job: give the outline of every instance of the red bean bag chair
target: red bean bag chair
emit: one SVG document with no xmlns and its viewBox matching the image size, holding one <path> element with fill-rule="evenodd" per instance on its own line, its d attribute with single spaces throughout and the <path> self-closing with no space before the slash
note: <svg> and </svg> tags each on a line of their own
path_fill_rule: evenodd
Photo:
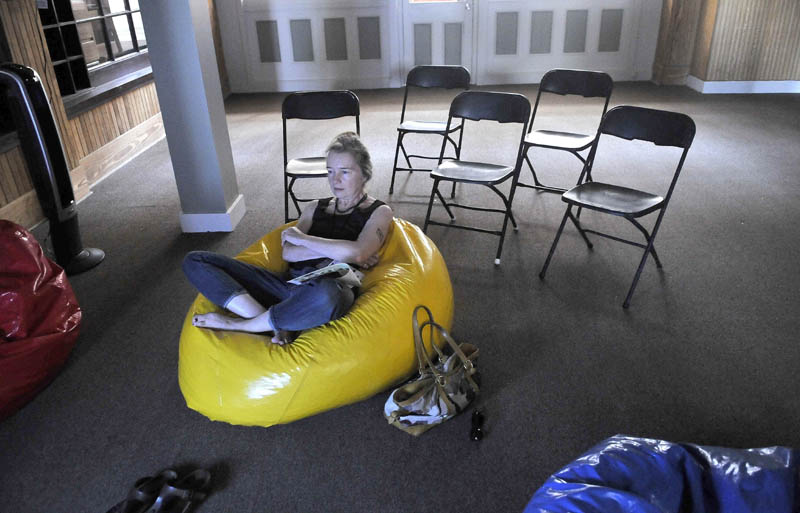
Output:
<svg viewBox="0 0 800 513">
<path fill-rule="evenodd" d="M 66 360 L 75 343 L 82 313 L 63 269 L 45 257 L 35 238 L 25 229 L 9 221 L 0 220 L 0 420 L 11 415 L 38 394 L 55 376 Z"/>
</svg>

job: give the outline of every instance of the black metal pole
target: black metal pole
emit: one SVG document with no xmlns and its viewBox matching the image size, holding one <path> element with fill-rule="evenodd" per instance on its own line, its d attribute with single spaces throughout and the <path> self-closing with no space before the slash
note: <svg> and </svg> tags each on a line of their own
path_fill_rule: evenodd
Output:
<svg viewBox="0 0 800 513">
<path fill-rule="evenodd" d="M 45 92 L 38 74 L 31 68 L 15 64 L 0 64 L 0 92 L 6 99 L 17 129 L 22 150 L 43 211 L 49 220 L 53 247 L 57 263 L 65 269 L 68 274 L 76 274 L 92 268 L 100 263 L 105 255 L 102 250 L 95 248 L 84 248 L 81 241 L 76 208 L 68 166 L 59 133 Z"/>
</svg>

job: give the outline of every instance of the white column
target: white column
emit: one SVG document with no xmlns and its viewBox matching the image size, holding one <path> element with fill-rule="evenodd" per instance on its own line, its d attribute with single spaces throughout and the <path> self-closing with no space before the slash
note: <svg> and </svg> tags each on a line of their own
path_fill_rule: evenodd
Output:
<svg viewBox="0 0 800 513">
<path fill-rule="evenodd" d="M 181 205 L 180 219 L 183 232 L 232 231 L 245 213 L 244 200 L 238 189 L 223 101 L 209 16 L 208 0 L 144 0 L 140 4 L 149 50 L 150 59 Z"/>
</svg>

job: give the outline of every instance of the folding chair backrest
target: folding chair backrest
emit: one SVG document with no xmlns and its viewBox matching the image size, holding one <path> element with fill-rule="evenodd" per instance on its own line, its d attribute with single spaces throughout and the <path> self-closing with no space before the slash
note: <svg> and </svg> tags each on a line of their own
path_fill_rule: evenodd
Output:
<svg viewBox="0 0 800 513">
<path fill-rule="evenodd" d="M 451 89 L 458 88 L 467 90 L 469 88 L 470 78 L 469 70 L 462 66 L 416 66 L 408 73 L 404 93 L 403 103 L 401 113 L 401 123 L 405 120 L 405 116 L 410 87 Z"/>
<path fill-rule="evenodd" d="M 562 95 L 579 95 L 588 98 L 600 97 L 605 98 L 610 98 L 613 87 L 613 81 L 609 75 L 603 72 L 566 69 L 555 69 L 547 72 L 543 77 L 539 86 L 539 92 L 547 92 Z"/>
<path fill-rule="evenodd" d="M 672 146 L 687 149 L 691 146 L 695 133 L 695 124 L 689 116 L 679 113 L 633 106 L 619 106 L 610 110 L 604 117 L 599 128 L 599 132 L 630 140 L 639 140 L 648 141 L 660 146 Z"/>
<path fill-rule="evenodd" d="M 544 92 L 565 96 L 570 95 L 582 96 L 586 98 L 604 98 L 605 102 L 600 117 L 606 113 L 613 88 L 613 81 L 609 75 L 604 72 L 568 69 L 554 69 L 545 73 L 539 85 L 531 122 L 528 128 L 529 132 L 533 130 L 534 122 L 538 110 L 541 97 Z"/>
<path fill-rule="evenodd" d="M 455 88 L 468 89 L 470 81 L 470 73 L 464 66 L 426 66 L 414 67 L 408 74 L 406 82 L 406 86 L 410 86 L 426 88 L 440 88 L 451 89 Z"/>
<path fill-rule="evenodd" d="M 360 135 L 360 110 L 358 97 L 350 90 L 335 90 L 333 91 L 312 91 L 291 93 L 287 95 L 282 104 L 283 146 L 284 169 L 288 162 L 287 123 L 287 119 L 316 120 L 324 120 L 350 116 L 355 117 L 356 133 Z"/>
<path fill-rule="evenodd" d="M 526 97 L 520 94 L 514 93 L 479 91 L 465 91 L 458 95 L 451 104 L 449 115 L 453 118 L 464 118 L 472 120 L 491 120 L 503 123 L 522 123 L 527 126 L 528 119 L 530 115 L 530 103 Z"/>
<path fill-rule="evenodd" d="M 284 100 L 282 106 L 282 113 L 283 119 L 300 119 L 315 120 L 332 119 L 347 116 L 359 116 L 360 112 L 358 97 L 350 90 L 336 90 L 334 91 L 319 91 L 297 92 L 289 94 Z"/>
</svg>

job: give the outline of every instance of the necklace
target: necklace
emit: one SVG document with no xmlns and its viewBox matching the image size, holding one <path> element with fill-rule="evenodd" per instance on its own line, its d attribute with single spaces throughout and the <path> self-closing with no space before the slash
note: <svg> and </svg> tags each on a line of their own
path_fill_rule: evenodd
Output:
<svg viewBox="0 0 800 513">
<path fill-rule="evenodd" d="M 338 204 L 339 199 L 336 198 L 334 206 L 335 213 L 343 214 L 348 212 L 352 213 L 359 205 L 365 201 L 367 197 L 366 192 L 359 200 L 356 204 L 351 207 L 341 210 L 339 209 Z"/>
<path fill-rule="evenodd" d="M 335 201 L 334 206 L 334 213 L 332 220 L 334 233 L 336 233 L 338 237 L 342 237 L 344 228 L 347 226 L 353 214 L 361 203 L 364 202 L 367 197 L 366 192 L 356 204 L 349 208 L 343 210 L 339 210 L 338 205 L 338 197 Z M 338 214 L 345 214 L 343 215 L 335 215 Z"/>
</svg>

